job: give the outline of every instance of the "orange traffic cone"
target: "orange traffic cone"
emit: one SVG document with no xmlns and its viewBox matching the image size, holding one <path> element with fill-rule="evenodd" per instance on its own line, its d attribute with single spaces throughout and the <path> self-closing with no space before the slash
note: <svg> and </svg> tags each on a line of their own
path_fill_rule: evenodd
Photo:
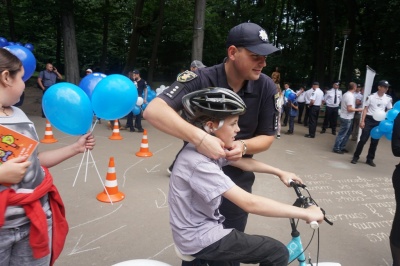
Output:
<svg viewBox="0 0 400 266">
<path fill-rule="evenodd" d="M 151 157 L 153 155 L 149 150 L 147 134 L 147 130 L 145 129 L 143 133 L 143 135 L 140 147 L 140 151 L 138 152 L 136 152 L 136 156 L 143 157 Z"/>
<path fill-rule="evenodd" d="M 115 120 L 114 123 L 112 135 L 109 138 L 109 139 L 114 140 L 122 140 L 123 138 L 120 134 L 119 125 L 118 120 Z"/>
<path fill-rule="evenodd" d="M 114 157 L 110 157 L 108 169 L 106 179 L 105 186 L 105 190 L 97 195 L 97 199 L 100 201 L 108 203 L 117 202 L 123 200 L 125 197 L 124 193 L 118 191 L 118 187 L 117 183 L 115 167 L 114 161 Z"/>
<path fill-rule="evenodd" d="M 54 143 L 58 141 L 58 140 L 54 138 L 52 130 L 52 127 L 49 121 L 47 119 L 46 121 L 45 134 L 44 138 L 39 142 L 44 143 L 50 144 L 48 143 Z"/>
</svg>

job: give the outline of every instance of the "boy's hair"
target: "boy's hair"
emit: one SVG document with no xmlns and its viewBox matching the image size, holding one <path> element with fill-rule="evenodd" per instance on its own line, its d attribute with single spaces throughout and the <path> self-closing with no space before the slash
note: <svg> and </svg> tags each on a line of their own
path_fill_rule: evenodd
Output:
<svg viewBox="0 0 400 266">
<path fill-rule="evenodd" d="M 215 87 L 211 87 L 186 94 L 182 99 L 185 114 L 189 122 L 199 126 L 206 121 L 214 121 L 223 120 L 228 117 L 234 115 L 243 115 L 246 111 L 246 106 L 243 100 L 234 92 L 225 88 Z"/>
<path fill-rule="evenodd" d="M 0 73 L 7 70 L 10 72 L 10 77 L 14 78 L 17 72 L 21 70 L 22 64 L 22 63 L 17 56 L 16 56 L 6 49 L 2 48 L 0 48 Z"/>
</svg>

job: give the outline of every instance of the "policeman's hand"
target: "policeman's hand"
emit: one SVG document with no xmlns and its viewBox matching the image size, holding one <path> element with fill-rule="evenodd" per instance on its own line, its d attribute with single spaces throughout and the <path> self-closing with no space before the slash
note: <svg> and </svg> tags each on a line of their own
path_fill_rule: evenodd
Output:
<svg viewBox="0 0 400 266">
<path fill-rule="evenodd" d="M 201 141 L 196 147 L 198 152 L 212 159 L 218 159 L 223 158 L 225 157 L 224 144 L 220 139 L 208 134 L 206 134 Z"/>
<path fill-rule="evenodd" d="M 229 150 L 225 150 L 226 158 L 227 159 L 232 161 L 236 161 L 242 158 L 243 146 L 243 144 L 239 141 L 234 141 L 231 148 Z"/>
<path fill-rule="evenodd" d="M 15 184 L 20 183 L 23 178 L 26 172 L 28 167 L 31 165 L 31 161 L 26 161 L 28 158 L 28 156 L 19 156 L 19 157 L 11 159 L 1 164 L 0 169 L 0 183 L 4 183 Z"/>
<path fill-rule="evenodd" d="M 290 172 L 284 171 L 283 170 L 283 174 L 280 176 L 279 177 L 282 182 L 288 187 L 290 187 L 290 181 L 293 181 L 298 184 L 303 184 L 303 182 L 300 177 L 299 177 L 295 174 Z"/>
</svg>

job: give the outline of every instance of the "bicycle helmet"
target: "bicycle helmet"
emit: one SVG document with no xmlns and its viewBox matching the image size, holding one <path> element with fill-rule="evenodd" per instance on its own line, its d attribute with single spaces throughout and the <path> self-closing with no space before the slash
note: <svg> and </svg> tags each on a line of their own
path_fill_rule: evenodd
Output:
<svg viewBox="0 0 400 266">
<path fill-rule="evenodd" d="M 243 100 L 234 92 L 228 89 L 219 87 L 212 87 L 203 89 L 186 94 L 182 99 L 182 101 L 186 115 L 189 121 L 194 122 L 202 122 L 198 120 L 213 119 L 223 120 L 227 117 L 233 115 L 241 115 L 245 113 L 247 108 Z"/>
</svg>

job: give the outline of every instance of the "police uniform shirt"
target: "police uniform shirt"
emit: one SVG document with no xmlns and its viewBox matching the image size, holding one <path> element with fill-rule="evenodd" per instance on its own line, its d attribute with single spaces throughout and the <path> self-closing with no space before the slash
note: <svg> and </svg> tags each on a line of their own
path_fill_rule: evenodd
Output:
<svg viewBox="0 0 400 266">
<path fill-rule="evenodd" d="M 365 106 L 368 106 L 368 110 L 367 115 L 371 115 L 371 117 L 374 113 L 375 112 L 379 110 L 386 111 L 387 108 L 388 110 L 392 108 L 392 99 L 389 95 L 385 94 L 381 97 L 379 96 L 377 92 L 375 92 L 367 98 Z"/>
<path fill-rule="evenodd" d="M 337 88 L 336 95 L 336 103 L 334 103 L 335 99 L 335 90 L 334 88 L 330 88 L 332 89 L 328 90 L 324 96 L 324 101 L 325 99 L 326 106 L 331 107 L 338 107 L 342 99 L 342 91 L 338 89 Z"/>
<path fill-rule="evenodd" d="M 275 117 L 278 109 L 276 104 L 278 97 L 274 98 L 277 93 L 276 86 L 270 78 L 264 74 L 261 74 L 259 79 L 246 81 L 245 85 L 241 88 L 238 94 L 243 100 L 247 107 L 246 113 L 240 116 L 239 123 L 240 131 L 237 135 L 237 139 L 246 139 L 251 138 L 257 135 L 264 135 L 273 136 L 275 133 L 276 121 Z M 210 87 L 219 87 L 231 89 L 227 81 L 227 77 L 225 72 L 224 63 L 210 67 L 198 69 L 194 72 L 186 71 L 178 76 L 177 80 L 171 86 L 158 96 L 166 102 L 169 106 L 178 111 L 183 109 L 182 101 L 182 97 L 188 93 L 197 90 Z"/>
<path fill-rule="evenodd" d="M 305 95 L 305 103 L 308 104 L 310 103 L 311 94 L 313 93 L 313 89 L 311 88 L 309 89 L 304 93 Z"/>
<path fill-rule="evenodd" d="M 363 98 L 363 94 L 359 92 L 354 92 L 354 95 L 356 100 L 360 100 L 361 102 L 361 104 L 360 105 L 356 105 L 356 108 L 361 108 L 362 106 Z"/>
<path fill-rule="evenodd" d="M 319 88 L 316 89 L 316 90 L 311 93 L 310 101 L 313 100 L 314 100 L 313 106 L 320 106 L 322 102 L 324 95 L 321 89 Z"/>
<path fill-rule="evenodd" d="M 304 91 L 300 93 L 300 90 L 299 90 L 295 93 L 298 95 L 297 98 L 297 102 L 300 103 L 304 103 L 305 101 L 305 97 L 306 91 Z"/>
</svg>

